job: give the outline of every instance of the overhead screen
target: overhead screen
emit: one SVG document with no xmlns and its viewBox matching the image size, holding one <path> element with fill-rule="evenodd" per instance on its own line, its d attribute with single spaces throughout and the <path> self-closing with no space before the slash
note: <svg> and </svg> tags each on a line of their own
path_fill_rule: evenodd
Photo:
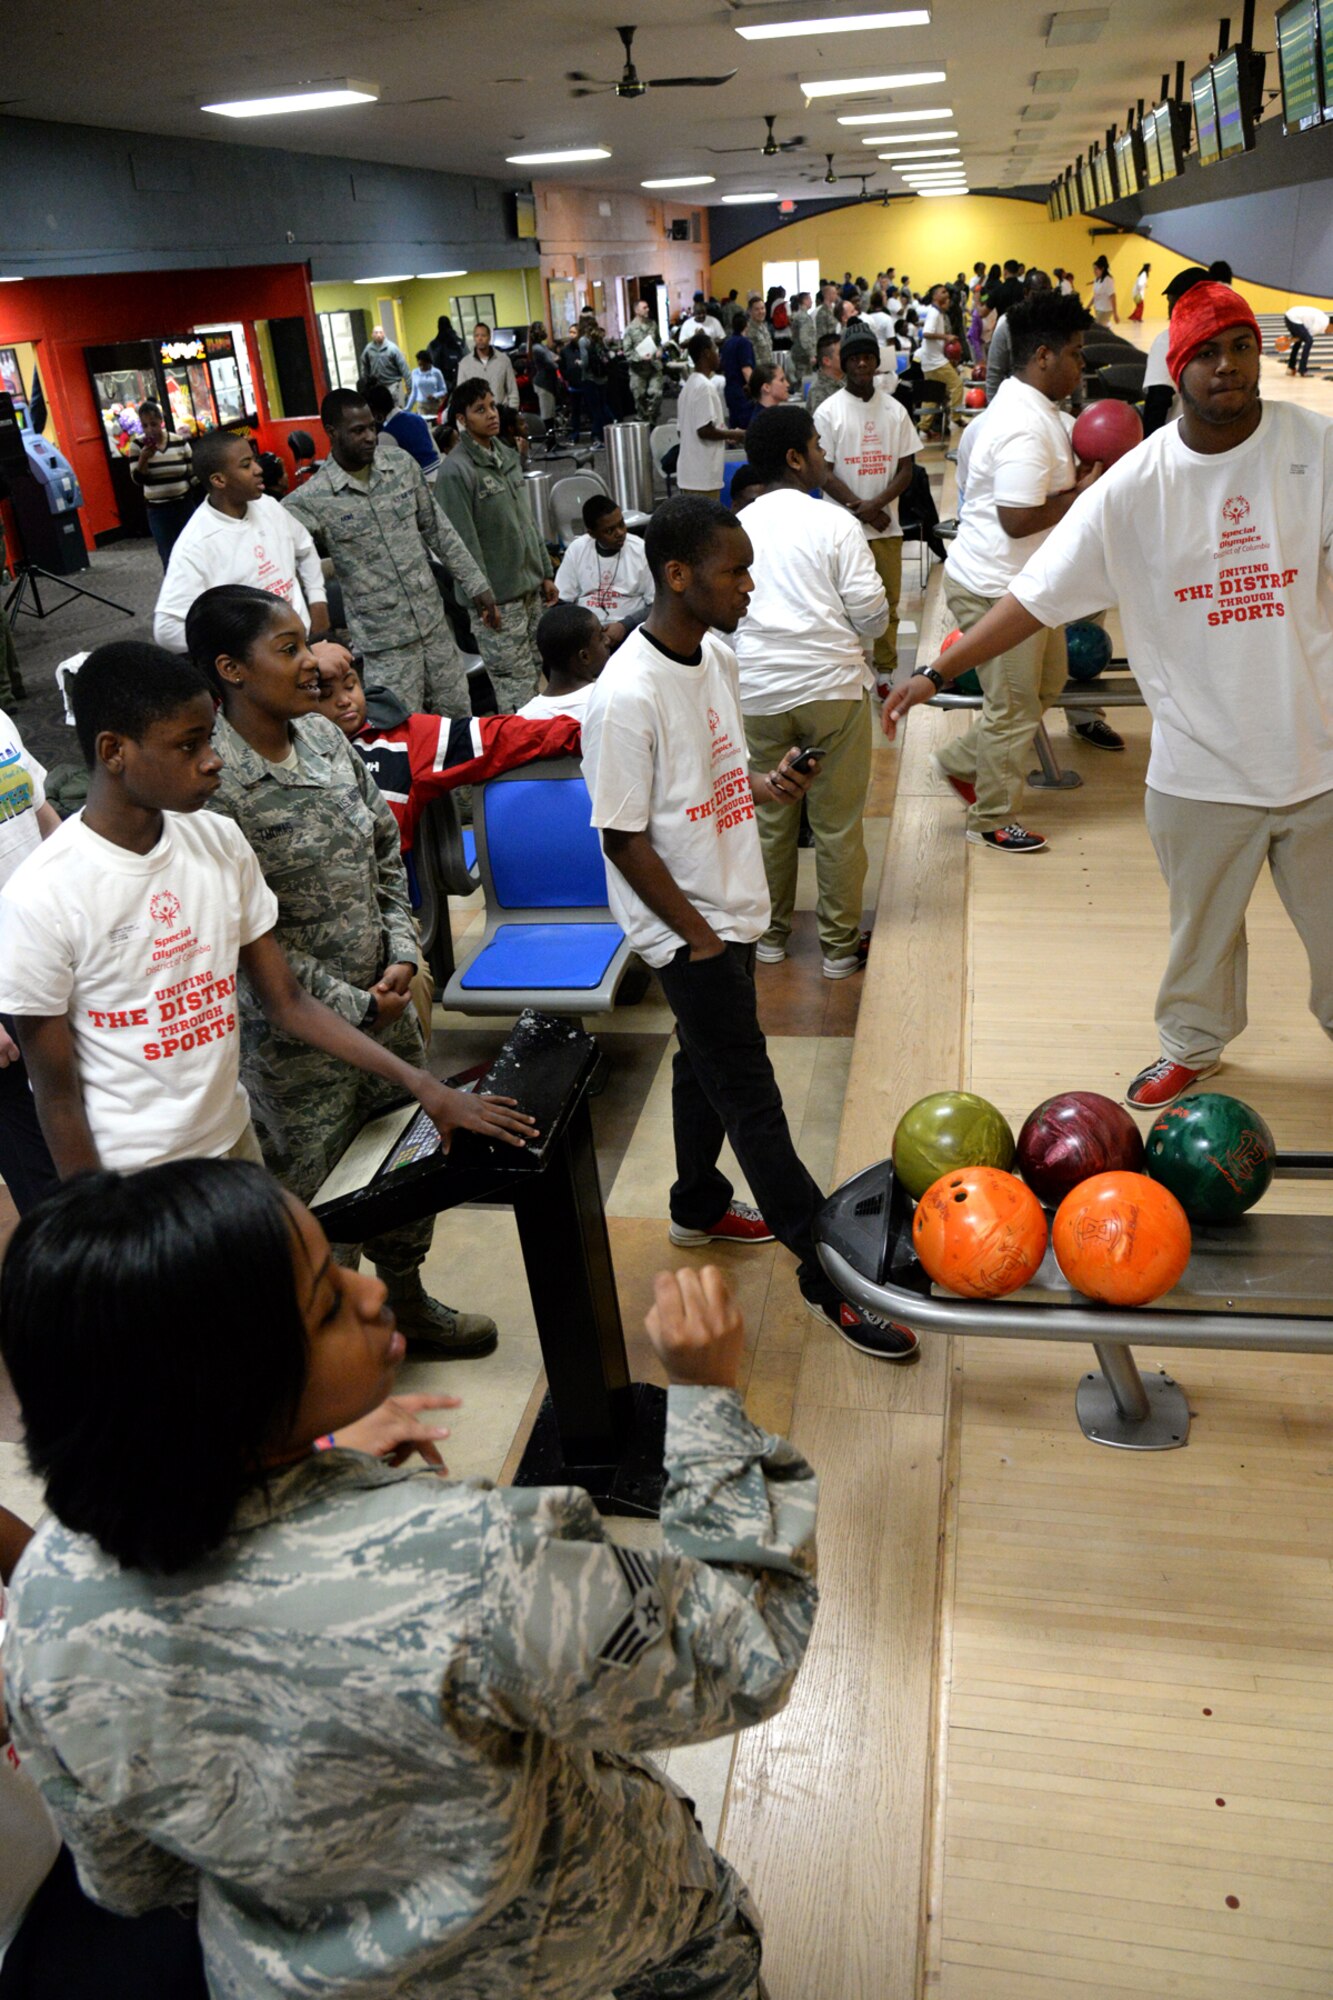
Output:
<svg viewBox="0 0 1333 2000">
<path fill-rule="evenodd" d="M 1215 164 L 1220 157 L 1217 114 L 1211 68 L 1206 68 L 1191 79 L 1190 90 L 1198 154 L 1201 165 Z"/>
<path fill-rule="evenodd" d="M 1333 0 L 1318 0 L 1317 8 L 1320 42 L 1321 92 L 1324 119 L 1333 119 Z"/>
<path fill-rule="evenodd" d="M 1305 130 L 1322 122 L 1324 98 L 1320 56 L 1320 28 L 1316 0 L 1290 0 L 1277 14 L 1277 37 L 1284 124 L 1288 132 Z"/>
<path fill-rule="evenodd" d="M 1117 179 L 1121 197 L 1138 194 L 1141 183 L 1139 156 L 1139 146 L 1135 132 L 1127 131 L 1115 141 Z"/>
</svg>

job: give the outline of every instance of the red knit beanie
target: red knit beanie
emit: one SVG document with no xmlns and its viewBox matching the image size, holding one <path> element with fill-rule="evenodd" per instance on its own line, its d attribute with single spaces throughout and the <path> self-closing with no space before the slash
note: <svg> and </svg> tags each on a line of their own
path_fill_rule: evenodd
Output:
<svg viewBox="0 0 1333 2000">
<path fill-rule="evenodd" d="M 1194 284 L 1180 299 L 1171 315 L 1166 369 L 1177 386 L 1183 372 L 1202 346 L 1222 331 L 1239 326 L 1248 327 L 1262 348 L 1262 334 L 1252 309 L 1240 294 L 1228 286 L 1212 282 Z"/>
</svg>

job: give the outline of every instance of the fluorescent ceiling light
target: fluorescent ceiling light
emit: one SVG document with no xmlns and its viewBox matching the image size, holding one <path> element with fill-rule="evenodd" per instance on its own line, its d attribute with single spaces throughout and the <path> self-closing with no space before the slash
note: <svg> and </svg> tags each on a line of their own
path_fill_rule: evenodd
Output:
<svg viewBox="0 0 1333 2000">
<path fill-rule="evenodd" d="M 0 277 L 0 283 L 8 283 L 23 282 L 24 280 L 21 275 L 4 275 Z"/>
<path fill-rule="evenodd" d="M 748 40 L 763 40 L 849 32 L 929 25 L 931 17 L 928 9 L 911 9 L 901 11 L 852 15 L 818 17 L 784 23 L 771 23 L 736 28 L 737 35 Z"/>
<path fill-rule="evenodd" d="M 863 143 L 869 145 L 890 144 L 900 146 L 914 146 L 955 139 L 960 135 L 955 128 L 946 127 L 938 130 L 920 132 L 914 131 L 903 133 L 879 133 L 864 138 Z"/>
<path fill-rule="evenodd" d="M 936 168 L 924 168 L 917 169 L 901 168 L 897 170 L 899 178 L 910 181 L 956 179 L 965 178 L 965 170 L 961 164 L 943 165 Z"/>
<path fill-rule="evenodd" d="M 775 191 L 768 192 L 724 195 L 721 199 L 724 204 L 731 205 L 738 205 L 756 203 L 774 202 L 779 199 Z"/>
<path fill-rule="evenodd" d="M 647 189 L 670 189 L 714 184 L 716 177 L 710 174 L 644 180 L 640 185 Z"/>
<path fill-rule="evenodd" d="M 506 164 L 538 165 L 585 162 L 608 159 L 611 155 L 609 150 L 601 147 L 555 150 L 506 157 Z"/>
<path fill-rule="evenodd" d="M 936 147 L 913 153 L 881 153 L 877 156 L 880 160 L 895 164 L 904 164 L 908 165 L 919 162 L 928 162 L 934 159 L 944 160 L 949 157 L 958 157 L 961 150 L 957 147 Z"/>
<path fill-rule="evenodd" d="M 235 118 L 256 117 L 335 108 L 379 101 L 379 85 L 354 79 L 339 79 L 318 85 L 296 86 L 265 96 L 203 104 L 200 108 L 204 111 Z"/>
<path fill-rule="evenodd" d="M 798 82 L 798 87 L 805 98 L 854 95 L 944 81 L 946 73 L 939 71 L 918 72 Z"/>
<path fill-rule="evenodd" d="M 837 121 L 840 125 L 853 126 L 877 124 L 894 115 L 889 111 L 843 115 L 838 116 Z M 917 80 L 924 82 L 942 82 L 946 80 L 943 72 L 930 72 Z"/>
<path fill-rule="evenodd" d="M 465 266 L 463 268 L 422 273 L 415 274 L 419 279 L 442 279 L 455 277 L 467 274 Z"/>
<path fill-rule="evenodd" d="M 393 274 L 393 275 L 357 278 L 353 282 L 363 285 L 383 285 L 401 283 L 411 281 L 415 274 Z"/>
<path fill-rule="evenodd" d="M 957 188 L 938 188 L 932 189 L 926 188 L 913 190 L 921 198 L 940 198 L 964 196 L 969 193 L 969 189 L 965 186 Z"/>
<path fill-rule="evenodd" d="M 952 119 L 955 115 L 951 108 L 936 108 L 931 109 L 882 112 L 873 119 L 865 122 L 878 126 L 906 123 L 918 123 L 930 121 L 946 122 Z"/>
</svg>

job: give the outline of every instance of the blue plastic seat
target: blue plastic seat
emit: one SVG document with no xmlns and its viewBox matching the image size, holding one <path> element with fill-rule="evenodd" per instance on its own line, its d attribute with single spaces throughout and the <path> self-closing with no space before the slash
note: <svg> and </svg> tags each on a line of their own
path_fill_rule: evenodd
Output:
<svg viewBox="0 0 1333 2000">
<path fill-rule="evenodd" d="M 633 955 L 608 906 L 605 864 L 598 833 L 591 827 L 589 794 L 577 759 L 536 762 L 495 778 L 473 792 L 477 863 L 486 900 L 486 923 L 482 942 L 448 982 L 443 1005 L 468 1014 L 515 1013 L 525 1006 L 577 1014 L 610 1011 Z"/>
</svg>

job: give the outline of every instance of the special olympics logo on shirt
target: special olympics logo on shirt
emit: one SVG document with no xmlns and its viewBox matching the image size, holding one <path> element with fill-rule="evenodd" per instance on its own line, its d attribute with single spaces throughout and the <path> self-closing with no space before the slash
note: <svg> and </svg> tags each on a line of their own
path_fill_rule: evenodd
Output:
<svg viewBox="0 0 1333 2000">
<path fill-rule="evenodd" d="M 721 719 L 717 711 L 710 706 L 707 716 L 710 732 L 715 735 L 720 727 Z"/>
<path fill-rule="evenodd" d="M 1222 511 L 1225 519 L 1235 528 L 1250 514 L 1250 503 L 1242 496 L 1233 496 L 1223 503 Z"/>
<path fill-rule="evenodd" d="M 171 891 L 155 893 L 150 901 L 150 913 L 155 922 L 163 926 L 171 926 L 180 914 L 181 906 L 178 898 Z"/>
</svg>

